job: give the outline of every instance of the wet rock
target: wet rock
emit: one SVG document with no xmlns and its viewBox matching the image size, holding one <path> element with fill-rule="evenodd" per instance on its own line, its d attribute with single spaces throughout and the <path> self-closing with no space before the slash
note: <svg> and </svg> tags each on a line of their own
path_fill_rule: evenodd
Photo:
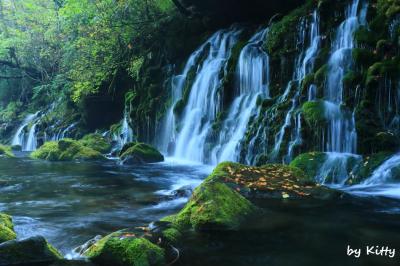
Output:
<svg viewBox="0 0 400 266">
<path fill-rule="evenodd" d="M 84 254 L 85 256 L 98 265 L 110 266 L 111 265 L 116 266 L 135 265 L 152 266 L 165 265 L 165 250 L 143 237 L 137 237 L 136 233 L 132 233 L 121 231 L 110 234 L 103 238 L 90 247 Z"/>
<path fill-rule="evenodd" d="M 125 145 L 122 149 L 119 154 L 120 158 L 124 164 L 149 163 L 161 162 L 164 161 L 164 157 L 158 150 L 151 146 L 143 143 L 133 142 Z"/>
<path fill-rule="evenodd" d="M 42 237 L 39 236 L 19 241 L 13 240 L 0 244 L 0 266 L 11 265 L 28 265 L 32 266 L 37 265 L 47 265 L 63 258 L 61 254 Z"/>
<path fill-rule="evenodd" d="M 6 242 L 7 241 L 16 239 L 16 233 L 15 233 L 13 224 L 11 216 L 1 213 L 0 214 L 0 243 Z"/>
</svg>

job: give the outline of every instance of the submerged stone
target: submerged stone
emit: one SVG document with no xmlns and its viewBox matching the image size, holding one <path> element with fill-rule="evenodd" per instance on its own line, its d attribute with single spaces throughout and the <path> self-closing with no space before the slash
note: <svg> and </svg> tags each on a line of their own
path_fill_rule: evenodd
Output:
<svg viewBox="0 0 400 266">
<path fill-rule="evenodd" d="M 104 159 L 104 156 L 99 152 L 91 148 L 87 147 L 83 145 L 78 141 L 70 139 L 65 139 L 55 142 L 57 141 L 47 142 L 37 150 L 31 154 L 31 158 L 36 159 L 40 159 L 52 161 L 61 161 L 84 160 L 95 160 Z"/>
<path fill-rule="evenodd" d="M 42 237 L 39 236 L 19 241 L 13 240 L 0 244 L 0 265 L 47 265 L 44 263 L 51 263 L 56 261 L 62 259 L 62 255 Z"/>
<path fill-rule="evenodd" d="M 6 242 L 7 241 L 16 239 L 16 233 L 15 233 L 13 224 L 11 216 L 1 213 L 0 214 L 0 243 Z"/>
<path fill-rule="evenodd" d="M 135 142 L 133 142 L 125 145 L 122 149 L 119 155 L 124 164 L 147 163 L 151 163 L 160 162 L 164 161 L 164 157 L 158 150 L 151 146 L 147 144 Z"/>
<path fill-rule="evenodd" d="M 83 255 L 87 257 L 97 265 L 102 265 L 107 266 L 111 265 L 116 266 L 125 266 L 129 265 L 136 266 L 153 266 L 164 265 L 164 250 L 160 247 L 156 245 L 144 238 L 137 238 L 134 234 L 130 234 L 121 232 L 115 232 L 103 238 L 89 248 Z"/>
</svg>

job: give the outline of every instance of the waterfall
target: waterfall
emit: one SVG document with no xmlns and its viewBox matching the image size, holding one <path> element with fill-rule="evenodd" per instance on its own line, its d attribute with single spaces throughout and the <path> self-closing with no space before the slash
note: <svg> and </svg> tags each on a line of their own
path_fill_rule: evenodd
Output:
<svg viewBox="0 0 400 266">
<path fill-rule="evenodd" d="M 296 117 L 294 114 L 296 109 L 299 105 L 299 99 L 301 92 L 301 83 L 307 75 L 313 71 L 315 60 L 318 54 L 321 40 L 319 28 L 319 16 L 316 10 L 312 13 L 312 18 L 310 23 L 309 40 L 309 47 L 301 52 L 296 60 L 293 76 L 292 80 L 288 84 L 282 99 L 282 103 L 289 94 L 291 90 L 294 86 L 296 90 L 294 95 L 291 100 L 291 106 L 285 117 L 284 123 L 275 138 L 275 144 L 271 155 L 271 159 L 276 159 L 280 152 L 282 143 L 287 129 L 291 127 L 293 118 L 294 116 L 295 126 L 291 134 L 291 139 L 289 143 L 287 153 L 284 159 L 286 163 L 290 162 L 292 159 L 294 148 L 302 142 L 301 135 L 301 117 L 299 113 Z M 306 41 L 307 29 L 307 25 L 306 21 L 302 21 L 300 25 L 298 42 L 303 48 Z"/>
<path fill-rule="evenodd" d="M 343 80 L 345 73 L 351 69 L 352 61 L 352 50 L 355 46 L 353 35 L 360 25 L 366 24 L 365 20 L 367 5 L 364 4 L 359 16 L 358 10 L 360 0 L 353 0 L 353 3 L 346 9 L 346 18 L 339 27 L 336 34 L 336 38 L 332 45 L 332 54 L 327 65 L 329 70 L 327 80 L 327 85 L 325 89 L 325 105 L 326 115 L 329 122 L 325 147 L 328 152 L 351 153 L 356 153 L 357 135 L 354 120 L 354 114 L 346 114 L 340 106 L 344 103 L 343 98 Z"/>
<path fill-rule="evenodd" d="M 212 130 L 212 124 L 215 120 L 217 115 L 221 110 L 221 93 L 219 92 L 222 82 L 222 76 L 226 70 L 226 65 L 231 53 L 231 50 L 236 42 L 240 31 L 234 30 L 227 31 L 223 30 L 213 35 L 207 43 L 208 55 L 200 67 L 190 91 L 188 102 L 184 110 L 183 119 L 180 121 L 181 125 L 181 129 L 177 135 L 175 157 L 201 162 L 206 162 L 206 155 L 207 149 L 206 140 L 209 134 Z"/>
<path fill-rule="evenodd" d="M 171 154 L 171 148 L 176 141 L 176 119 L 174 109 L 177 103 L 182 99 L 183 91 L 185 85 L 190 71 L 193 70 L 197 63 L 200 56 L 204 50 L 209 41 L 204 44 L 197 49 L 194 53 L 192 53 L 187 62 L 182 73 L 171 78 L 171 103 L 170 107 L 167 111 L 162 126 L 161 139 L 158 145 L 161 151 L 167 154 Z"/>
<path fill-rule="evenodd" d="M 36 147 L 36 136 L 35 138 L 36 123 L 32 125 L 27 136 L 25 131 L 28 126 L 38 117 L 39 113 L 39 112 L 36 113 L 27 115 L 18 129 L 12 140 L 12 145 L 19 145 L 21 146 L 23 151 L 32 151 L 37 148 Z"/>
<path fill-rule="evenodd" d="M 244 137 L 251 116 L 256 111 L 257 101 L 258 97 L 269 98 L 269 58 L 262 47 L 266 39 L 268 29 L 264 29 L 254 35 L 240 53 L 237 69 L 237 83 L 238 88 L 236 94 L 237 95 L 228 112 L 227 118 L 223 122 L 217 143 L 212 151 L 211 160 L 213 164 L 224 161 L 239 161 L 240 143 Z"/>
<path fill-rule="evenodd" d="M 113 139 L 116 143 L 116 147 L 114 147 L 114 150 L 118 150 L 123 148 L 124 145 L 130 142 L 134 141 L 134 136 L 133 131 L 129 123 L 129 113 L 130 113 L 128 108 L 125 109 L 123 118 L 120 123 L 120 129 L 118 133 L 113 135 Z"/>
<path fill-rule="evenodd" d="M 326 142 L 324 146 L 327 153 L 327 159 L 320 170 L 317 178 L 323 183 L 343 184 L 349 178 L 347 166 L 350 159 L 354 159 L 357 146 L 357 136 L 354 111 L 352 112 L 343 108 L 344 102 L 343 97 L 344 93 L 343 80 L 344 76 L 351 68 L 353 63 L 352 58 L 352 50 L 355 46 L 353 35 L 360 25 L 366 24 L 366 20 L 367 4 L 363 5 L 359 13 L 360 0 L 355 0 L 347 7 L 345 19 L 340 25 L 337 31 L 335 40 L 332 45 L 332 53 L 328 63 L 328 69 L 327 84 L 324 93 L 325 103 L 324 101 L 325 112 L 325 116 L 328 121 L 327 136 L 323 138 Z"/>
</svg>

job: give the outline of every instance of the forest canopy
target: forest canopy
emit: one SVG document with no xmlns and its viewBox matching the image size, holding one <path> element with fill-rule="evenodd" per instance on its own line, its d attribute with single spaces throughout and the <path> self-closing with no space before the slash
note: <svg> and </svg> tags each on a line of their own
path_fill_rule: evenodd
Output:
<svg viewBox="0 0 400 266">
<path fill-rule="evenodd" d="M 25 104 L 33 97 L 37 102 L 46 101 L 60 95 L 66 95 L 75 102 L 79 102 L 83 97 L 97 92 L 102 83 L 113 79 L 119 69 L 124 69 L 134 76 L 142 61 L 138 52 L 151 46 L 152 35 L 156 26 L 172 12 L 173 3 L 168 0 L 104 0 L 100 1 L 86 0 L 0 0 L 0 102 L 3 106 L 10 102 L 14 105 Z"/>
</svg>

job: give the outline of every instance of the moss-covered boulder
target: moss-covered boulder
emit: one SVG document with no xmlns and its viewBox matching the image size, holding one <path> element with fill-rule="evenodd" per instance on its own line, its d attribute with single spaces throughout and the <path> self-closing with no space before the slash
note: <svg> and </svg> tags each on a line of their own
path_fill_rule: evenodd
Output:
<svg viewBox="0 0 400 266">
<path fill-rule="evenodd" d="M 31 158 L 36 159 L 40 159 L 52 161 L 61 161 L 84 160 L 95 160 L 104 159 L 104 156 L 99 152 L 91 148 L 87 147 L 83 145 L 78 141 L 70 139 L 64 139 L 57 142 L 54 141 L 45 143 L 45 144 L 31 154 Z"/>
<path fill-rule="evenodd" d="M 283 200 L 292 199 L 312 198 L 323 199 L 330 198 L 338 194 L 337 192 L 321 186 L 317 184 L 299 168 L 291 166 L 272 164 L 256 167 L 247 166 L 235 163 L 223 163 L 218 165 L 211 175 L 195 190 L 190 200 L 178 214 L 164 218 L 163 221 L 171 222 L 173 226 L 181 231 L 192 229 L 199 231 L 222 230 L 238 230 L 250 218 L 257 214 L 260 209 L 258 205 L 260 199 L 279 199 Z"/>
<path fill-rule="evenodd" d="M 165 254 L 163 249 L 155 244 L 144 238 L 139 238 L 132 234 L 128 234 L 121 231 L 113 233 L 103 238 L 90 247 L 84 254 L 85 256 L 98 265 L 102 265 L 107 266 L 111 265 L 116 266 L 150 266 L 165 265 L 165 260 L 164 258 Z"/>
<path fill-rule="evenodd" d="M 88 147 L 103 154 L 109 153 L 111 150 L 112 146 L 110 142 L 100 134 L 89 134 L 87 135 L 86 135 L 79 141 L 83 146 Z"/>
<path fill-rule="evenodd" d="M 317 175 L 319 170 L 327 159 L 327 155 L 325 153 L 319 152 L 311 152 L 309 153 L 305 153 L 298 156 L 291 162 L 290 166 L 295 167 L 296 167 L 303 170 L 307 175 L 310 180 L 313 180 Z"/>
<path fill-rule="evenodd" d="M 11 147 L 0 144 L 0 157 L 11 158 L 15 157 L 14 156 L 14 155 L 12 151 Z"/>
<path fill-rule="evenodd" d="M 11 216 L 1 213 L 0 214 L 0 243 L 6 242 L 7 241 L 16 239 L 16 233 L 15 233 L 13 224 Z"/>
<path fill-rule="evenodd" d="M 325 109 L 325 105 L 323 101 L 313 101 L 311 102 L 305 102 L 302 107 L 302 112 L 305 120 L 310 127 L 322 127 L 326 122 Z"/>
<path fill-rule="evenodd" d="M 13 240 L 0 244 L 0 265 L 44 265 L 49 264 L 55 261 L 62 259 L 62 255 L 42 237 L 39 236 L 19 241 Z"/>
<path fill-rule="evenodd" d="M 122 149 L 119 155 L 124 164 L 147 163 L 151 163 L 160 162 L 164 161 L 164 157 L 158 150 L 151 146 L 143 143 L 133 142 L 125 145 Z"/>
</svg>

